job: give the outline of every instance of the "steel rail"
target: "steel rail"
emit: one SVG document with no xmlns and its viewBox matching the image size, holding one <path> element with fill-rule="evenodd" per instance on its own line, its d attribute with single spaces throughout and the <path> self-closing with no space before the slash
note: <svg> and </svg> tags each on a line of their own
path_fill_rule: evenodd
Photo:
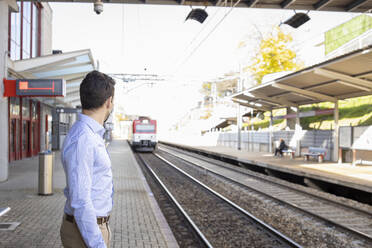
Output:
<svg viewBox="0 0 372 248">
<path fill-rule="evenodd" d="M 154 153 L 154 155 L 187 177 L 210 192 L 236 209 L 268 231 L 284 242 L 291 247 L 298 247 L 296 248 L 302 247 L 302 246 L 280 232 L 264 222 L 253 215 L 233 202 L 217 192 L 198 180 L 179 168 L 169 161 L 158 154 Z"/>
<path fill-rule="evenodd" d="M 353 228 L 344 225 L 333 221 L 315 213 L 305 209 L 297 205 L 268 194 L 261 191 L 252 187 L 246 185 L 227 177 L 219 173 L 196 164 L 164 150 L 165 149 L 161 149 L 161 150 L 193 165 L 232 182 L 235 183 L 244 188 L 248 188 L 248 189 L 284 204 L 286 204 L 296 209 L 305 213 L 316 217 L 328 223 L 346 230 L 365 239 L 372 243 L 372 237 L 369 235 Z M 324 201 L 328 201 L 332 204 L 340 205 L 344 208 L 347 208 L 356 211 L 358 211 L 364 214 L 371 215 L 366 211 L 362 210 L 340 203 L 318 196 L 312 194 L 307 192 L 296 189 L 280 183 L 270 181 L 267 179 L 263 178 L 243 172 L 238 170 L 214 163 L 211 161 L 186 154 L 187 155 L 206 162 L 235 171 L 236 172 L 261 180 L 265 181 L 271 184 L 275 184 L 297 192 L 301 194 L 309 195 L 314 198 L 318 198 Z"/>
<path fill-rule="evenodd" d="M 168 145 L 161 144 L 161 146 L 168 146 L 168 148 L 174 151 L 178 152 L 197 159 L 216 165 L 220 167 L 223 167 L 230 170 L 256 178 L 260 180 L 263 180 L 269 183 L 278 185 L 282 186 L 299 193 L 308 195 L 312 197 L 318 198 L 323 200 L 343 207 L 349 209 L 357 211 L 367 215 L 371 215 L 371 213 L 366 210 L 357 208 L 343 203 L 342 202 L 338 202 L 332 199 L 329 199 L 319 195 L 317 195 L 313 193 L 304 191 L 300 189 L 289 186 L 280 182 L 274 182 L 262 177 L 242 171 L 239 170 L 234 168 L 230 168 L 226 166 L 221 164 L 217 164 L 216 162 L 210 160 L 217 160 L 222 163 L 228 163 L 217 159 L 209 157 L 205 158 L 201 158 L 206 156 L 200 154 L 195 155 L 189 153 L 195 153 L 192 151 L 186 151 L 179 149 L 181 148 L 172 147 Z M 161 148 L 160 148 L 160 150 L 168 152 Z M 242 163 L 238 161 L 237 161 L 240 165 Z M 237 167 L 243 169 L 245 168 Z M 197 157 L 199 156 L 203 156 L 201 157 Z M 234 166 L 233 164 L 230 165 Z"/>
<path fill-rule="evenodd" d="M 138 157 L 148 170 L 153 177 L 166 193 L 167 195 L 171 200 L 177 207 L 178 209 L 187 220 L 197 234 L 201 240 L 207 247 L 212 248 L 214 248 L 213 247 L 208 240 L 193 221 L 191 218 L 183 208 L 161 180 L 157 175 L 150 167 L 147 162 L 143 159 L 141 155 L 138 154 Z"/>
</svg>

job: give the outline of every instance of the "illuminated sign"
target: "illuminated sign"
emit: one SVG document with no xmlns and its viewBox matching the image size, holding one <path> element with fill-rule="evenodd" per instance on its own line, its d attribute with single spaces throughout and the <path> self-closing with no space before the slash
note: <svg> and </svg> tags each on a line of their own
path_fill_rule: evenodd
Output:
<svg viewBox="0 0 372 248">
<path fill-rule="evenodd" d="M 34 96 L 55 97 L 60 96 L 64 97 L 66 94 L 66 85 L 65 80 L 59 79 L 20 79 L 16 80 L 16 95 L 19 96 Z"/>
</svg>

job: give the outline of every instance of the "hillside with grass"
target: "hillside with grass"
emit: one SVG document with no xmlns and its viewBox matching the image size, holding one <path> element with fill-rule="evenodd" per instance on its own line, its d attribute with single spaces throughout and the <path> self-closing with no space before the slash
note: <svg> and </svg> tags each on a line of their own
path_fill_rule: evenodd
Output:
<svg viewBox="0 0 372 248">
<path fill-rule="evenodd" d="M 372 95 L 339 101 L 339 126 L 361 126 L 372 125 Z M 333 115 L 319 115 L 321 116 L 305 117 L 300 119 L 302 128 L 307 130 L 311 129 L 324 130 L 329 130 L 334 128 L 334 120 Z M 305 112 L 315 110 L 329 109 L 334 108 L 334 104 L 326 102 L 323 103 L 300 106 L 300 112 Z M 269 119 L 270 113 L 266 111 L 264 120 L 258 120 L 257 117 L 254 121 L 254 127 L 256 131 L 258 128 L 265 129 L 269 127 Z M 286 120 L 274 120 L 274 130 L 284 129 L 286 126 Z M 286 110 L 284 109 L 273 110 L 273 115 L 275 116 L 286 115 Z M 244 123 L 243 127 L 250 125 L 249 123 Z"/>
</svg>

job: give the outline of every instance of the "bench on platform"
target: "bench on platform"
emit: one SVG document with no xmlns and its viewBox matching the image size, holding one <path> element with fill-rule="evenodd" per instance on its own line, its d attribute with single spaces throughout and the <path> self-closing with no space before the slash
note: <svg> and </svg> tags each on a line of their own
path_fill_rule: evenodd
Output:
<svg viewBox="0 0 372 248">
<path fill-rule="evenodd" d="M 310 157 L 316 157 L 319 163 L 323 162 L 325 155 L 326 157 L 327 150 L 325 148 L 317 147 L 309 147 L 309 149 L 307 153 L 304 153 L 304 157 L 305 161 L 308 161 Z"/>
<path fill-rule="evenodd" d="M 282 153 L 285 154 L 289 154 L 292 159 L 296 156 L 295 155 L 296 147 L 289 147 L 286 149 L 282 150 Z M 275 141 L 274 144 L 274 151 L 275 153 L 275 149 L 279 147 L 280 143 L 280 141 Z"/>
<path fill-rule="evenodd" d="M 294 159 L 295 155 L 295 153 L 296 149 L 294 148 L 288 148 L 284 150 L 282 150 L 283 154 L 289 154 L 292 159 Z"/>
<path fill-rule="evenodd" d="M 4 215 L 8 212 L 10 211 L 10 207 L 0 207 L 0 216 Z"/>
</svg>

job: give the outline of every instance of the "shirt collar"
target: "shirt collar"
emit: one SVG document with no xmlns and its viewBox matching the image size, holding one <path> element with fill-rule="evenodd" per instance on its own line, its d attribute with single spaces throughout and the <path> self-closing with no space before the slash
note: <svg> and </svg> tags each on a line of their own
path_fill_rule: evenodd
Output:
<svg viewBox="0 0 372 248">
<path fill-rule="evenodd" d="M 78 119 L 81 121 L 86 124 L 91 128 L 94 133 L 98 133 L 102 137 L 105 131 L 105 128 L 95 120 L 92 118 L 84 114 L 80 113 L 79 112 Z"/>
</svg>

